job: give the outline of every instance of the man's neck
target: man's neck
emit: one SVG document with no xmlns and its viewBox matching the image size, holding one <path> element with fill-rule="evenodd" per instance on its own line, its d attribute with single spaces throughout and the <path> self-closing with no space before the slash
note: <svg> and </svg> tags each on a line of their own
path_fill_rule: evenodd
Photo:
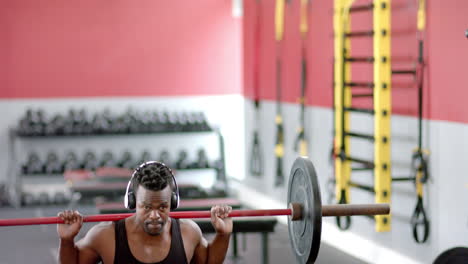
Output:
<svg viewBox="0 0 468 264">
<path fill-rule="evenodd" d="M 161 234 L 157 235 L 150 235 L 146 233 L 142 226 L 137 223 L 136 220 L 135 216 L 130 216 L 132 217 L 127 218 L 125 224 L 126 224 L 127 234 L 139 240 L 146 244 L 147 243 L 159 243 L 166 240 L 170 238 L 170 230 L 172 222 L 169 218 L 168 221 L 167 221 L 163 228 L 164 228 Z"/>
</svg>

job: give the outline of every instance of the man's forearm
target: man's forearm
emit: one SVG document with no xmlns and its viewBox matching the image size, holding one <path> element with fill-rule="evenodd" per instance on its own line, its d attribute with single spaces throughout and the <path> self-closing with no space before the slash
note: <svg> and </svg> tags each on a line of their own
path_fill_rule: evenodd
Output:
<svg viewBox="0 0 468 264">
<path fill-rule="evenodd" d="M 60 240 L 59 249 L 59 257 L 58 255 L 59 264 L 76 264 L 77 262 L 78 251 L 75 245 L 74 241 L 62 240 Z"/>
<path fill-rule="evenodd" d="M 230 234 L 216 234 L 216 235 L 212 242 L 209 244 L 208 249 L 208 259 L 207 263 L 212 264 L 216 264 L 223 263 L 224 259 L 225 259 L 226 255 L 229 245 L 230 238 Z"/>
</svg>

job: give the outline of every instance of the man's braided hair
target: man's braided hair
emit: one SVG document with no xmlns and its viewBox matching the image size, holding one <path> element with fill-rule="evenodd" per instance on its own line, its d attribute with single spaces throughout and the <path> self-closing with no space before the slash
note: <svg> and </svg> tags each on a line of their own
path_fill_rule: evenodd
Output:
<svg viewBox="0 0 468 264">
<path fill-rule="evenodd" d="M 172 178 L 172 170 L 162 163 L 156 162 L 154 163 L 150 163 L 146 165 L 143 165 L 136 169 L 134 175 L 134 179 L 133 190 L 135 195 L 139 185 L 141 185 L 146 189 L 153 191 L 159 191 L 164 189 L 169 184 L 172 190 L 174 185 Z"/>
</svg>

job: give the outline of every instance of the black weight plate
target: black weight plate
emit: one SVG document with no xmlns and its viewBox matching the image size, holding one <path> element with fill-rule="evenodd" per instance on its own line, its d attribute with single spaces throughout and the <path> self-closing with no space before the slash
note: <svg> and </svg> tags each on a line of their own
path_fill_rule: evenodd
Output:
<svg viewBox="0 0 468 264">
<path fill-rule="evenodd" d="M 302 204 L 302 220 L 292 221 L 290 216 L 288 219 L 288 224 L 289 236 L 294 255 L 295 255 L 298 263 L 314 263 L 317 257 L 319 251 L 321 238 L 322 210 L 321 196 L 317 176 L 312 162 L 306 158 L 300 157 L 295 160 L 292 167 L 289 179 L 288 190 L 287 203 L 298 203 Z"/>
<path fill-rule="evenodd" d="M 468 248 L 466 247 L 455 247 L 446 250 L 439 255 L 434 261 L 433 264 L 464 264 L 468 263 Z"/>
</svg>

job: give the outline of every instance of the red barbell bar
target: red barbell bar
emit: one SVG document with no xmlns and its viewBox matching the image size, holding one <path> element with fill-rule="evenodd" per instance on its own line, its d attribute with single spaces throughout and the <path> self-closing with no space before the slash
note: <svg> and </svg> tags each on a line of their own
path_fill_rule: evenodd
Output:
<svg viewBox="0 0 468 264">
<path fill-rule="evenodd" d="M 368 215 L 387 214 L 390 212 L 390 208 L 388 204 L 352 204 L 342 204 L 338 205 L 326 205 L 322 206 L 322 216 L 335 216 L 358 215 Z M 292 203 L 288 209 L 274 209 L 252 210 L 233 210 L 229 213 L 229 217 L 249 217 L 272 216 L 291 216 L 293 221 L 302 219 L 302 206 L 298 203 Z M 0 219 L 0 226 L 40 225 L 47 224 L 62 224 L 65 222 L 59 217 L 41 217 L 37 218 L 26 218 L 4 219 Z M 115 221 L 129 217 L 133 215 L 133 213 L 124 213 L 122 214 L 105 214 L 84 216 L 82 221 L 87 222 Z M 168 214 L 172 218 L 211 218 L 211 211 L 175 211 Z"/>
</svg>

